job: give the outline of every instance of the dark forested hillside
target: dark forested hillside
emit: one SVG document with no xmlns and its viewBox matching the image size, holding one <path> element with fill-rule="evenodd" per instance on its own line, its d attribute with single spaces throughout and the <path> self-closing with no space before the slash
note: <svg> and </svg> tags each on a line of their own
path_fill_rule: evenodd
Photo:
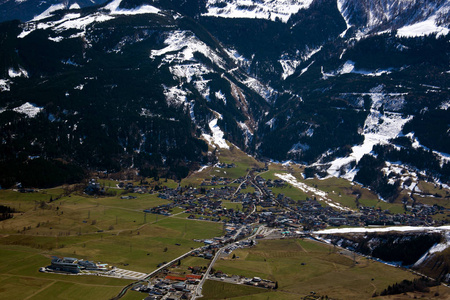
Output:
<svg viewBox="0 0 450 300">
<path fill-rule="evenodd" d="M 311 174 L 341 176 L 358 181 L 376 190 L 387 199 L 395 195 L 396 188 L 384 173 L 385 162 L 400 159 L 411 168 L 428 171 L 430 180 L 448 181 L 448 154 L 450 150 L 448 116 L 450 50 L 446 19 L 440 16 L 448 3 L 441 1 L 432 5 L 426 0 L 422 5 L 438 16 L 434 31 L 412 34 L 402 26 L 431 20 L 433 14 L 412 14 L 416 3 L 410 7 L 399 7 L 397 1 L 392 0 L 391 10 L 376 4 L 315 0 L 283 15 L 289 4 L 276 1 L 264 6 L 270 13 L 260 12 L 257 5 L 251 7 L 235 6 L 233 1 L 213 4 L 209 1 L 166 1 L 118 0 L 96 7 L 55 6 L 41 19 L 27 22 L 11 21 L 0 23 L 0 159 L 3 164 L 25 170 L 35 164 L 48 164 L 46 173 L 71 173 L 78 169 L 116 171 L 135 168 L 179 178 L 210 160 L 208 150 L 227 145 L 216 141 L 222 137 L 251 154 L 266 159 L 287 160 L 315 165 Z M 25 180 L 24 172 L 10 171 L 2 174 L 3 185 L 10 186 L 14 181 L 42 183 Z M 71 182 L 81 176 L 82 172 L 59 177 Z M 408 142 L 398 146 L 398 139 L 406 135 Z M 232 10 L 213 13 L 219 7 Z M 393 21 L 391 15 L 401 17 L 401 21 Z M 253 17 L 242 15 L 246 9 Z M 364 12 L 358 19 L 355 12 Z"/>
</svg>

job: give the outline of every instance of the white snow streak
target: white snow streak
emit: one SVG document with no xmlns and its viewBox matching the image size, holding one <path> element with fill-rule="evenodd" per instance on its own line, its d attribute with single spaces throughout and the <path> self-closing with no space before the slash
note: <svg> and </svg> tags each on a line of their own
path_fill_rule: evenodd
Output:
<svg viewBox="0 0 450 300">
<path fill-rule="evenodd" d="M 384 74 L 388 74 L 391 73 L 391 70 L 380 70 L 378 69 L 374 71 L 370 71 L 366 70 L 358 69 L 355 68 L 355 63 L 349 60 L 344 63 L 344 64 L 336 73 L 332 73 L 333 75 L 338 74 L 342 75 L 351 73 L 356 74 L 360 74 L 366 76 L 372 76 L 372 77 L 376 76 L 380 76 Z"/>
<path fill-rule="evenodd" d="M 278 92 L 271 87 L 267 85 L 262 84 L 261 82 L 254 78 L 248 77 L 246 81 L 241 82 L 243 83 L 248 87 L 253 90 L 257 93 L 269 103 L 276 99 Z"/>
<path fill-rule="evenodd" d="M 311 193 L 316 196 L 316 199 L 320 201 L 324 201 L 325 203 L 333 208 L 343 211 L 352 211 L 352 209 L 343 206 L 339 203 L 338 203 L 327 197 L 327 193 L 318 189 L 311 187 L 304 183 L 297 181 L 297 179 L 291 174 L 285 173 L 279 174 L 281 173 L 276 173 L 275 176 L 287 182 L 293 186 L 300 189 L 301 190 L 306 193 Z"/>
<path fill-rule="evenodd" d="M 59 10 L 65 9 L 67 7 L 63 4 L 55 4 L 57 5 L 52 5 L 46 10 L 39 15 L 34 17 L 32 20 L 33 21 L 39 21 L 41 20 L 49 17 L 52 16 L 52 13 Z"/>
<path fill-rule="evenodd" d="M 394 231 L 399 232 L 405 232 L 426 231 L 430 231 L 434 232 L 439 231 L 450 231 L 450 226 L 446 226 L 436 227 L 403 226 L 381 227 L 371 227 L 343 228 L 328 229 L 312 232 L 315 234 L 329 234 L 352 233 L 362 233 L 383 232 L 390 232 Z"/>
<path fill-rule="evenodd" d="M 210 145 L 215 145 L 220 148 L 226 149 L 230 149 L 224 138 L 224 134 L 223 132 L 217 124 L 218 118 L 216 118 L 209 122 L 209 127 L 212 133 L 212 136 L 208 134 L 202 134 L 203 138 L 207 140 Z"/>
</svg>

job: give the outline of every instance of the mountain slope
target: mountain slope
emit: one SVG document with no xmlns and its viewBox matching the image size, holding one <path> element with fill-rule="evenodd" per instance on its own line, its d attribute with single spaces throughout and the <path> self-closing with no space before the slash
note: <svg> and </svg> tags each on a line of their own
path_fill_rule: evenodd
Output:
<svg viewBox="0 0 450 300">
<path fill-rule="evenodd" d="M 15 20 L 28 21 L 36 17 L 48 16 L 52 11 L 64 9 L 77 9 L 99 5 L 100 5 L 108 1 L 102 0 L 87 0 L 65 1 L 52 0 L 48 1 L 26 0 L 5 0 L 0 3 L 0 22 Z"/>
<path fill-rule="evenodd" d="M 290 159 L 310 165 L 309 175 L 336 176 L 378 183 L 372 187 L 392 191 L 401 183 L 391 165 L 403 165 L 409 172 L 425 174 L 428 180 L 445 183 L 449 181 L 450 139 L 448 131 L 449 74 L 450 56 L 447 13 L 449 1 L 341 1 L 332 0 L 259 2 L 249 6 L 238 1 L 163 1 L 156 3 L 138 0 L 115 0 L 101 7 L 50 11 L 27 23 L 9 22 L 1 24 L 0 98 L 1 158 L 3 162 L 25 165 L 36 156 L 50 161 L 56 159 L 87 168 L 114 171 L 131 167 L 180 178 L 203 163 L 215 160 L 207 147 L 226 148 L 230 142 L 259 157 L 278 160 Z M 376 162 L 364 155 L 375 155 Z M 10 185 L 17 174 L 8 178 Z M 384 198 L 396 195 L 387 193 Z"/>
</svg>

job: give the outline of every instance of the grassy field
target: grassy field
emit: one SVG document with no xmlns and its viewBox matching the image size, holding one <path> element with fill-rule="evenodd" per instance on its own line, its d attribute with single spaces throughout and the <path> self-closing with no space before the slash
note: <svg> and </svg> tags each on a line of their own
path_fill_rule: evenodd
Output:
<svg viewBox="0 0 450 300">
<path fill-rule="evenodd" d="M 341 299 L 369 299 L 375 291 L 380 292 L 389 285 L 401 280 L 415 278 L 411 273 L 360 257 L 356 257 L 356 264 L 353 258 L 340 254 L 339 251 L 328 246 L 309 240 L 262 240 L 254 248 L 236 250 L 233 254 L 240 258 L 219 260 L 214 269 L 230 274 L 252 277 L 256 276 L 274 281 L 278 281 L 279 287 L 277 291 L 261 295 L 250 299 L 289 299 L 305 297 L 313 291 L 320 295 Z"/>
<path fill-rule="evenodd" d="M 239 285 L 227 283 L 211 280 L 207 280 L 204 285 L 202 292 L 204 297 L 200 298 L 205 300 L 214 299 L 228 299 L 238 297 L 244 299 L 248 299 L 248 297 L 257 294 L 263 293 L 267 293 L 268 290 L 262 288 L 258 288 L 244 285 Z"/>
<path fill-rule="evenodd" d="M 223 207 L 229 209 L 239 210 L 242 211 L 243 207 L 241 202 L 235 202 L 227 201 L 223 201 L 222 204 Z"/>
<path fill-rule="evenodd" d="M 203 239 L 223 235 L 223 224 L 209 222 L 207 227 L 204 222 L 174 217 L 143 213 L 144 209 L 164 204 L 169 202 L 150 194 L 135 194 L 136 199 L 120 199 L 120 196 L 108 197 L 90 197 L 80 194 L 63 195 L 63 189 L 52 189 L 33 193 L 21 193 L 10 190 L 0 190 L 0 204 L 13 207 L 20 212 L 16 213 L 13 218 L 0 222 L 0 299 L 108 299 L 116 295 L 129 281 L 89 276 L 74 276 L 40 273 L 39 268 L 50 264 L 51 256 L 67 256 L 98 261 L 122 268 L 147 273 L 154 270 L 159 263 L 170 260 L 202 244 L 193 241 L 193 239 Z M 57 200 L 48 203 L 50 196 Z M 181 212 L 181 209 L 174 209 L 174 213 Z"/>
<path fill-rule="evenodd" d="M 42 254 L 37 250 L 19 246 L 7 246 L 1 245 L 0 250 L 0 299 L 81 299 L 86 296 L 90 298 L 104 299 L 108 299 L 116 295 L 124 285 L 128 284 L 131 281 L 118 279 L 93 276 L 80 276 L 62 275 L 43 273 L 38 272 L 38 269 L 49 264 L 50 259 Z"/>
<path fill-rule="evenodd" d="M 295 176 L 297 180 L 322 191 L 327 192 L 327 197 L 344 206 L 353 209 L 357 209 L 357 195 L 360 194 L 359 204 L 363 206 L 375 207 L 375 208 L 379 207 L 384 210 L 388 209 L 393 213 L 405 213 L 402 203 L 389 203 L 379 200 L 377 195 L 369 190 L 363 188 L 357 184 L 353 184 L 347 180 L 341 178 L 313 179 L 303 179 L 302 174 L 304 168 L 297 166 L 284 166 L 280 164 L 271 164 L 268 172 L 264 172 L 261 177 L 272 180 L 279 179 L 275 174 L 280 173 L 289 173 Z M 314 197 L 314 195 L 305 193 L 300 190 L 289 185 L 287 185 L 283 188 L 271 188 L 275 196 L 276 196 L 280 193 L 296 201 Z"/>
<path fill-rule="evenodd" d="M 194 172 L 188 177 L 182 180 L 181 183 L 182 186 L 200 186 L 201 182 L 206 179 L 210 179 L 214 176 L 235 179 L 246 175 L 250 169 L 255 168 L 260 168 L 265 167 L 263 163 L 259 162 L 245 153 L 239 149 L 231 145 L 230 149 L 220 149 L 218 155 L 220 163 L 232 164 L 236 167 L 228 168 L 208 167 L 200 172 Z"/>
<path fill-rule="evenodd" d="M 0 190 L 0 205 L 6 205 L 15 209 L 14 218 L 0 222 L 0 299 L 108 299 L 114 296 L 131 281 L 92 276 L 72 276 L 42 273 L 38 272 L 39 268 L 49 265 L 51 256 L 67 256 L 104 262 L 117 267 L 147 273 L 155 269 L 159 263 L 170 260 L 202 244 L 192 240 L 211 238 L 223 235 L 223 224 L 206 221 L 188 219 L 182 208 L 174 208 L 171 216 L 143 213 L 144 209 L 170 203 L 154 194 L 131 194 L 116 188 L 117 181 L 102 178 L 99 183 L 115 192 L 115 196 L 103 197 L 88 196 L 78 192 L 67 193 L 71 187 L 61 187 L 30 193 L 21 193 L 11 190 Z M 279 282 L 279 289 L 275 292 L 247 286 L 237 286 L 209 280 L 204 288 L 205 299 L 299 299 L 308 295 L 310 291 L 340 299 L 369 299 L 374 292 L 379 292 L 394 282 L 414 278 L 410 273 L 359 257 L 356 261 L 326 246 L 307 240 L 264 240 L 251 249 L 240 249 L 232 252 L 239 258 L 219 260 L 214 268 L 227 273 L 251 277 L 257 276 Z M 305 180 L 301 178 L 302 167 L 270 164 L 268 171 L 260 174 L 267 179 L 277 180 L 276 173 L 292 173 L 298 180 L 327 192 L 330 198 L 350 208 L 356 208 L 356 196 L 360 193 L 359 205 L 378 207 L 400 213 L 404 211 L 400 203 L 391 204 L 381 201 L 370 191 L 341 179 L 332 178 L 325 180 L 311 179 Z M 209 167 L 183 180 L 180 185 L 199 186 L 201 182 L 214 176 L 237 178 L 246 175 L 251 168 L 260 168 L 265 166 L 234 147 L 229 150 L 220 149 L 220 162 L 236 165 L 232 168 Z M 421 183 L 419 188 L 426 193 L 437 194 L 441 197 L 421 197 L 419 201 L 429 204 L 450 205 L 446 191 L 433 185 Z M 284 188 L 273 188 L 274 195 L 281 193 L 297 201 L 312 197 L 287 184 Z M 188 257 L 172 272 L 187 272 L 189 266 L 206 266 L 208 261 L 201 258 Z M 176 187 L 179 183 L 172 181 L 147 179 L 149 186 L 162 185 Z M 223 207 L 242 210 L 242 203 L 223 201 Z M 123 299 L 143 299 L 143 294 L 130 291 Z M 134 195 L 137 199 L 120 199 L 123 194 Z M 434 217 L 445 219 L 447 215 L 441 214 Z M 254 188 L 248 187 L 246 192 L 254 192 Z"/>
</svg>

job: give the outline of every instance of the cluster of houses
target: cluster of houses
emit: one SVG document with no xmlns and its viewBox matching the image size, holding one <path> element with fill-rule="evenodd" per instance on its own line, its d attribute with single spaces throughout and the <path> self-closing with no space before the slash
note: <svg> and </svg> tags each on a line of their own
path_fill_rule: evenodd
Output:
<svg viewBox="0 0 450 300">
<path fill-rule="evenodd" d="M 208 186 L 225 185 L 230 184 L 233 180 L 229 179 L 231 178 L 219 177 L 214 176 L 209 180 L 203 180 L 201 184 L 199 185 L 204 186 Z"/>
<path fill-rule="evenodd" d="M 252 179 L 241 177 L 233 182 L 241 184 L 241 188 L 238 192 L 236 186 L 230 186 L 225 183 L 220 187 L 215 187 L 208 189 L 185 188 L 179 187 L 174 189 L 166 188 L 159 192 L 159 198 L 171 200 L 171 203 L 148 209 L 145 212 L 169 215 L 174 207 L 182 207 L 191 219 L 207 220 L 228 223 L 233 223 L 238 226 L 257 222 L 266 224 L 270 227 L 275 227 L 299 230 L 316 230 L 325 228 L 329 226 L 357 226 L 380 225 L 439 225 L 431 216 L 445 209 L 436 205 L 432 206 L 418 203 L 413 207 L 406 208 L 412 213 L 406 214 L 393 214 L 388 210 L 381 210 L 380 208 L 360 207 L 360 212 L 335 210 L 314 199 L 307 198 L 306 201 L 296 201 L 280 193 L 275 196 L 272 191 L 273 187 L 281 188 L 287 185 L 282 179 L 272 180 L 266 180 L 259 176 Z M 242 206 L 242 210 L 231 208 L 225 209 L 222 200 L 239 202 Z M 222 181 L 229 182 L 229 179 L 212 177 L 215 180 L 207 181 L 208 185 Z M 256 188 L 254 193 L 244 193 L 240 191 L 248 186 Z M 258 211 L 251 215 L 248 213 L 254 206 L 259 207 Z"/>
<path fill-rule="evenodd" d="M 148 293 L 149 296 L 144 299 L 148 300 L 169 299 L 190 299 L 192 292 L 197 284 L 199 279 L 190 278 L 186 278 L 186 276 L 190 276 L 192 275 L 180 276 L 176 276 L 168 275 L 163 278 L 158 277 L 151 280 L 145 284 L 140 284 L 133 287 L 133 290 L 141 292 Z"/>
</svg>

